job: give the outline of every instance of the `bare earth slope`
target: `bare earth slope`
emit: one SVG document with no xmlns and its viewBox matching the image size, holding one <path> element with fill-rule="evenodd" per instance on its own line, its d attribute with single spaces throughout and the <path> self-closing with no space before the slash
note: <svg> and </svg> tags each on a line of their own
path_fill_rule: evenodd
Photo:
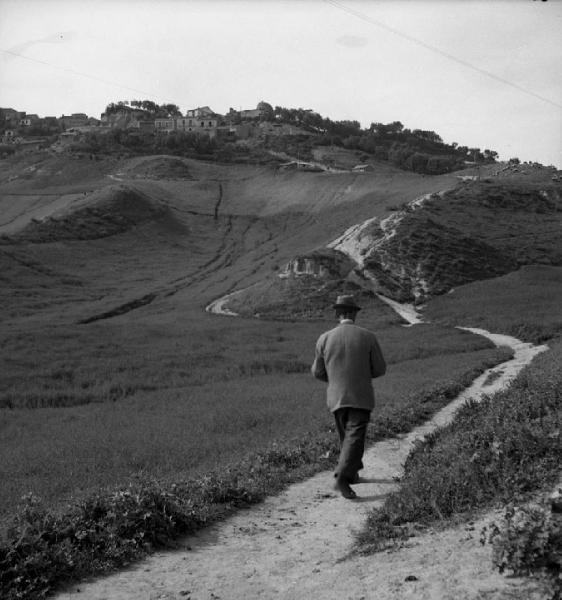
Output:
<svg viewBox="0 0 562 600">
<path fill-rule="evenodd" d="M 119 314 L 121 306 L 140 307 L 193 303 L 203 306 L 226 294 L 264 281 L 299 255 L 324 247 L 347 227 L 374 214 L 383 217 L 396 204 L 455 185 L 457 180 L 453 174 L 428 178 L 383 165 L 371 174 L 281 173 L 268 166 L 220 165 L 167 156 L 96 160 L 87 157 L 69 159 L 44 153 L 33 156 L 9 159 L 0 163 L 0 260 L 6 274 L 12 272 L 12 264 L 38 264 L 66 280 L 80 272 L 81 289 L 72 288 L 67 296 L 74 299 L 78 290 L 83 301 L 58 307 L 62 316 L 81 321 L 108 314 Z M 5 317 L 14 318 L 26 309 L 16 297 L 20 294 L 20 279 L 7 277 Z M 137 302 L 150 297 L 149 303 Z"/>
<path fill-rule="evenodd" d="M 456 409 L 469 398 L 478 398 L 483 394 L 491 394 L 505 386 L 538 353 L 545 350 L 545 346 L 534 347 L 511 338 L 478 330 L 499 345 L 509 345 L 515 350 L 515 358 L 494 369 L 502 374 L 493 383 L 487 384 L 488 371 L 476 379 L 473 384 L 430 421 L 406 435 L 375 444 L 365 454 L 364 482 L 356 487 L 361 499 L 351 503 L 330 491 L 333 480 L 331 472 L 322 473 L 249 510 L 243 511 L 228 520 L 185 540 L 180 551 L 155 554 L 134 568 L 91 583 L 76 585 L 55 597 L 59 600 L 81 599 L 96 600 L 178 599 L 186 596 L 194 600 L 282 599 L 289 600 L 360 598 L 376 600 L 402 600 L 406 598 L 441 600 L 518 598 L 529 600 L 542 598 L 541 591 L 534 582 L 506 578 L 493 571 L 488 549 L 480 547 L 477 531 L 490 517 L 484 517 L 475 526 L 425 533 L 398 551 L 365 557 L 350 555 L 353 545 L 353 533 L 361 528 L 367 512 L 383 502 L 386 494 L 396 485 L 392 479 L 401 475 L 402 466 L 413 444 L 437 427 L 450 422 Z"/>
</svg>

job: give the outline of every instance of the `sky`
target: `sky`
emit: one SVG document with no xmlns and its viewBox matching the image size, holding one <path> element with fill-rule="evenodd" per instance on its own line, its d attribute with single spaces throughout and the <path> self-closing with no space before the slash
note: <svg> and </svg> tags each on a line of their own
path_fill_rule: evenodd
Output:
<svg viewBox="0 0 562 600">
<path fill-rule="evenodd" d="M 375 122 L 401 121 L 406 128 L 435 131 L 448 143 L 495 150 L 504 161 L 512 157 L 562 167 L 562 0 L 51 0 L 0 0 L 0 106 L 53 117 L 80 111 L 99 118 L 107 103 L 135 99 L 177 104 L 182 111 L 206 105 L 222 115 L 232 108 L 252 109 L 262 100 L 276 106 L 310 108 L 334 120 L 358 120 L 364 128 Z"/>
</svg>

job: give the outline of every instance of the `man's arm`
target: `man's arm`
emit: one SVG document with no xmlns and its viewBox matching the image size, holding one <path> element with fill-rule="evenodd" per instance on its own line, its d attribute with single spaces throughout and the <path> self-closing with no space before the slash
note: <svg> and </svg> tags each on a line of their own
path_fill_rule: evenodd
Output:
<svg viewBox="0 0 562 600">
<path fill-rule="evenodd" d="M 323 355 L 323 351 L 322 346 L 320 338 L 316 344 L 315 353 L 315 358 L 312 366 L 311 371 L 314 377 L 324 382 L 328 382 L 328 377 L 325 363 Z"/>
<path fill-rule="evenodd" d="M 377 339 L 373 336 L 370 353 L 371 378 L 376 378 L 381 376 L 385 374 L 386 370 L 386 363 L 383 356 L 382 351 L 378 343 Z"/>
</svg>

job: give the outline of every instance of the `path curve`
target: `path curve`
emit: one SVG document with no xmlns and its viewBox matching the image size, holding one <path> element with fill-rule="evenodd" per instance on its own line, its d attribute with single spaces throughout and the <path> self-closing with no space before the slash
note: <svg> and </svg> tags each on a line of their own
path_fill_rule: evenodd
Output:
<svg viewBox="0 0 562 600">
<path fill-rule="evenodd" d="M 496 345 L 510 345 L 514 351 L 514 358 L 484 372 L 464 391 L 430 420 L 408 434 L 380 442 L 367 449 L 364 459 L 364 482 L 356 486 L 360 500 L 349 502 L 332 491 L 333 477 L 331 472 L 323 472 L 305 481 L 291 486 L 278 496 L 269 498 L 261 504 L 238 512 L 231 517 L 183 540 L 179 550 L 156 553 L 131 568 L 91 582 L 75 585 L 57 596 L 57 600 L 180 600 L 282 600 L 404 600 L 408 598 L 444 600 L 477 599 L 484 592 L 488 599 L 499 599 L 525 587 L 523 598 L 535 598 L 530 582 L 514 578 L 507 579 L 492 569 L 488 549 L 480 546 L 477 537 L 464 528 L 424 534 L 399 551 L 368 556 L 349 556 L 355 532 L 361 528 L 369 511 L 382 504 L 387 494 L 397 486 L 393 478 L 402 476 L 404 462 L 414 443 L 439 426 L 450 423 L 457 408 L 469 398 L 477 399 L 501 390 L 538 354 L 548 348 L 525 343 L 509 336 L 492 334 L 482 330 L 470 330 L 490 338 Z M 485 383 L 491 370 L 500 375 L 491 384 Z"/>
<path fill-rule="evenodd" d="M 224 306 L 229 300 L 239 292 L 237 291 L 223 296 L 207 305 L 205 309 L 208 312 L 225 316 L 235 317 L 239 316 L 237 312 L 232 311 Z"/>
</svg>

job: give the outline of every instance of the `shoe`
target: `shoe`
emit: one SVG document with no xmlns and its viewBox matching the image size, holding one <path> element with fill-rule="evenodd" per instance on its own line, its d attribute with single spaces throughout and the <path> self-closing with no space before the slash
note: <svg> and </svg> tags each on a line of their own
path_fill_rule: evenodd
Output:
<svg viewBox="0 0 562 600">
<path fill-rule="evenodd" d="M 347 480 L 338 478 L 335 483 L 334 488 L 339 491 L 342 496 L 347 499 L 353 499 L 357 498 L 357 494 L 352 490 Z"/>
</svg>

